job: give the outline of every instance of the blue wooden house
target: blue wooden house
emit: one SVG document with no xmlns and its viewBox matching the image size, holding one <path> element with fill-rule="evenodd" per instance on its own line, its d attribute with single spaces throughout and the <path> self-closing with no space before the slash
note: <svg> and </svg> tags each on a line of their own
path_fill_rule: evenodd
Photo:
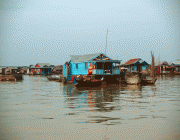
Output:
<svg viewBox="0 0 180 140">
<path fill-rule="evenodd" d="M 125 63 L 120 66 L 123 67 L 124 67 L 128 69 L 130 73 L 131 72 L 139 72 L 148 70 L 150 65 L 145 61 L 143 61 L 143 60 L 139 58 L 134 58 L 136 59 L 131 59 L 129 60 Z"/>
<path fill-rule="evenodd" d="M 63 77 L 65 77 L 67 81 L 69 81 L 71 80 L 71 76 L 78 75 L 89 75 L 98 76 L 99 78 L 103 76 L 107 76 L 119 75 L 120 73 L 120 66 L 121 60 L 114 60 L 102 53 L 98 53 L 99 54 L 76 55 L 71 55 L 71 60 L 63 65 Z"/>
</svg>

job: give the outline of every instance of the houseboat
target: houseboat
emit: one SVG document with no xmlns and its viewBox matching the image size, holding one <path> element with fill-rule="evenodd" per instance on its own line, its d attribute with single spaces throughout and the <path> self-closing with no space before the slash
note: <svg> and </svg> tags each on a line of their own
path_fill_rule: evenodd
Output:
<svg viewBox="0 0 180 140">
<path fill-rule="evenodd" d="M 76 80 L 77 76 L 82 75 L 85 82 L 86 81 L 90 78 L 90 80 L 100 80 L 103 78 L 104 81 L 108 83 L 109 82 L 117 82 L 117 77 L 121 76 L 120 75 L 120 66 L 121 60 L 114 60 L 102 53 L 98 53 L 96 54 L 78 55 L 71 55 L 71 60 L 63 65 L 63 81 L 64 83 L 68 81 L 73 81 L 74 77 Z"/>
</svg>

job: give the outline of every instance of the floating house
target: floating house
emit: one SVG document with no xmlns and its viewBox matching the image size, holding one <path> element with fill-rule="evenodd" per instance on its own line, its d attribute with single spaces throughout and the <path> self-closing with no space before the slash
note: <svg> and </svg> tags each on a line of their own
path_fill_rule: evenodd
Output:
<svg viewBox="0 0 180 140">
<path fill-rule="evenodd" d="M 63 77 L 66 78 L 67 82 L 71 80 L 71 76 L 78 75 L 90 75 L 94 77 L 95 78 L 100 78 L 104 76 L 116 76 L 120 74 L 120 66 L 121 60 L 114 60 L 102 53 L 98 53 L 96 54 L 78 55 L 71 55 L 71 60 L 63 65 Z"/>
<path fill-rule="evenodd" d="M 126 62 L 120 66 L 123 67 L 127 68 L 129 72 L 139 72 L 148 70 L 150 65 L 145 61 L 143 61 L 143 60 L 139 58 L 134 58 L 136 59 L 131 59 Z"/>
<path fill-rule="evenodd" d="M 180 59 L 175 60 L 174 62 L 172 62 L 171 66 L 174 67 L 174 71 L 176 72 L 180 72 Z"/>
<path fill-rule="evenodd" d="M 51 74 L 51 68 L 49 63 L 38 63 L 35 65 L 34 74 L 44 75 L 48 75 Z"/>
<path fill-rule="evenodd" d="M 171 72 L 172 71 L 174 71 L 174 67 L 173 66 L 168 64 L 168 62 L 164 61 L 162 61 L 159 65 L 155 66 L 155 73 L 158 74 L 167 74 Z"/>
<path fill-rule="evenodd" d="M 35 65 L 30 65 L 29 67 L 29 71 L 28 69 L 29 73 L 29 74 L 42 75 L 47 75 L 51 74 L 52 70 L 54 67 L 54 65 L 50 65 L 49 63 L 38 63 Z"/>
</svg>

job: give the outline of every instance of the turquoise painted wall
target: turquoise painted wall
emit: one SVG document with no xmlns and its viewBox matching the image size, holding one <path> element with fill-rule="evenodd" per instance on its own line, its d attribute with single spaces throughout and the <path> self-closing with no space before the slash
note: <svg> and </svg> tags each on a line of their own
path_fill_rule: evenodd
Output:
<svg viewBox="0 0 180 140">
<path fill-rule="evenodd" d="M 137 71 L 137 65 L 132 66 L 134 67 L 134 70 L 132 71 Z"/>
<path fill-rule="evenodd" d="M 63 66 L 63 77 L 65 77 L 65 63 Z"/>
<path fill-rule="evenodd" d="M 81 75 L 79 74 L 83 75 L 87 75 L 88 74 L 89 62 L 87 62 L 87 67 L 85 70 L 85 62 L 81 62 L 83 63 L 71 63 L 71 75 Z M 76 67 L 77 64 L 77 69 Z"/>
<path fill-rule="evenodd" d="M 69 69 L 70 67 L 70 72 L 68 76 L 69 77 L 71 77 L 71 75 L 81 75 L 79 74 L 83 75 L 87 75 L 88 74 L 89 62 L 87 62 L 87 67 L 85 70 L 85 62 L 79 63 L 77 63 L 70 62 L 70 65 Z M 64 73 L 66 72 L 65 69 L 65 63 L 63 66 L 63 76 L 64 78 L 66 74 Z M 78 65 L 77 69 L 76 67 L 76 63 Z"/>
<path fill-rule="evenodd" d="M 128 66 L 130 65 L 126 66 L 125 67 L 129 69 L 130 72 L 137 71 L 137 66 L 135 65 Z M 134 68 L 134 69 L 133 70 L 133 68 Z"/>
<path fill-rule="evenodd" d="M 148 65 L 142 65 L 141 69 L 143 70 L 147 70 Z"/>
<path fill-rule="evenodd" d="M 46 72 L 45 73 L 45 69 L 43 67 L 41 70 L 41 75 L 50 74 L 51 74 L 52 71 L 51 68 L 48 68 Z"/>
<path fill-rule="evenodd" d="M 130 72 L 137 71 L 137 65 L 128 66 L 130 65 L 126 66 L 125 67 L 129 69 Z M 147 70 L 148 64 L 144 64 L 143 66 L 142 64 L 141 70 Z M 134 69 L 135 70 L 132 70 L 132 66 Z"/>
</svg>

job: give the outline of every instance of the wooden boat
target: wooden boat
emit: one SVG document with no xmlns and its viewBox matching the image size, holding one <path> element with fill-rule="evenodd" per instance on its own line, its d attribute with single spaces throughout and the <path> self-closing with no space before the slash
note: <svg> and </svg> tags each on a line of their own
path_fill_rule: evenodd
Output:
<svg viewBox="0 0 180 140">
<path fill-rule="evenodd" d="M 53 81 L 58 81 L 62 78 L 61 77 L 60 75 L 50 75 L 52 76 L 47 76 L 48 80 Z"/>
<path fill-rule="evenodd" d="M 129 84 L 137 84 L 135 85 L 140 84 L 142 77 L 141 78 L 141 73 L 137 72 L 133 72 L 131 73 L 126 73 L 125 78 L 126 83 Z"/>
<path fill-rule="evenodd" d="M 81 78 L 73 78 L 73 82 L 76 87 L 96 87 L 101 86 L 102 81 L 100 80 L 95 79 Z"/>
<path fill-rule="evenodd" d="M 152 79 L 149 77 L 145 77 L 147 78 L 142 78 L 141 82 L 140 83 L 140 84 L 145 85 L 150 84 L 154 84 L 156 82 L 157 78 Z"/>
</svg>

